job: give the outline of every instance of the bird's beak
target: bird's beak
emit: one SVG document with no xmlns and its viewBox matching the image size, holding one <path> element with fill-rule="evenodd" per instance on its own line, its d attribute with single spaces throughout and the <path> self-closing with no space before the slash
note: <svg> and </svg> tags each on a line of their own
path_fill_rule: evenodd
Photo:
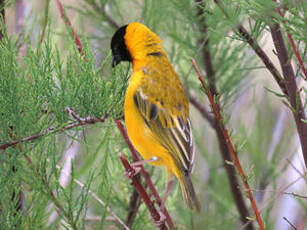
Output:
<svg viewBox="0 0 307 230">
<path fill-rule="evenodd" d="M 112 55 L 112 68 L 115 67 L 118 63 L 119 65 L 120 60 L 118 59 L 116 55 Z"/>
<path fill-rule="evenodd" d="M 112 68 L 115 67 L 115 59 L 113 55 L 112 56 Z"/>
</svg>

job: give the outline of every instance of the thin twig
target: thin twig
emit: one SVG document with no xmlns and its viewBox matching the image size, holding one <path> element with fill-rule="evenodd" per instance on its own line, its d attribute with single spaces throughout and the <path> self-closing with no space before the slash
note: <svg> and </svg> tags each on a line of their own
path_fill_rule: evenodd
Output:
<svg viewBox="0 0 307 230">
<path fill-rule="evenodd" d="M 215 100 L 210 90 L 208 90 L 207 86 L 194 59 L 191 60 L 191 61 L 201 83 L 203 88 L 205 91 L 207 95 L 219 125 L 222 132 L 227 142 L 228 147 L 230 151 L 236 167 L 242 179 L 242 181 L 246 190 L 255 214 L 256 216 L 257 221 L 261 230 L 264 230 L 264 224 L 261 218 L 260 214 L 253 196 L 251 191 L 246 177 L 236 153 L 227 130 L 223 123 L 223 120 L 220 112 L 215 102 Z"/>
<path fill-rule="evenodd" d="M 125 157 L 123 153 L 121 153 L 119 157 L 122 163 L 125 168 L 127 174 L 130 174 L 129 178 L 133 181 L 132 182 L 133 185 L 137 190 L 139 194 L 142 198 L 145 204 L 150 212 L 152 217 L 154 221 L 158 223 L 160 220 L 161 222 L 162 217 L 155 207 L 154 202 L 152 202 L 150 198 L 145 189 L 140 182 L 140 181 L 135 175 L 135 171 L 129 163 L 127 159 Z M 167 228 L 164 222 L 162 222 L 159 227 L 162 230 L 166 230 Z"/>
<path fill-rule="evenodd" d="M 307 181 L 306 174 L 302 173 L 290 160 L 290 159 L 287 158 L 287 161 L 294 170 L 305 179 L 306 183 Z"/>
<path fill-rule="evenodd" d="M 290 103 L 290 108 L 294 117 L 300 141 L 305 163 L 305 167 L 307 167 L 307 123 L 303 123 L 306 121 L 306 117 L 305 113 L 300 94 L 300 90 L 297 88 L 295 75 L 293 70 L 286 46 L 282 35 L 280 26 L 278 23 L 274 23 L 274 24 L 270 26 L 271 33 L 273 40 L 274 45 L 276 49 L 278 58 L 280 63 L 288 94 L 288 99 Z"/>
<path fill-rule="evenodd" d="M 292 229 L 297 230 L 297 228 L 285 217 L 282 218 L 290 225 Z"/>
<path fill-rule="evenodd" d="M 306 199 L 307 199 L 307 196 L 305 195 L 298 194 L 294 192 L 284 192 L 280 193 L 283 195 L 287 195 L 299 198 Z M 259 189 L 251 189 L 251 191 L 264 193 L 266 192 L 275 193 L 279 192 L 279 190 L 275 190 Z"/>
<path fill-rule="evenodd" d="M 6 148 L 14 146 L 20 143 L 31 141 L 47 135 L 63 131 L 78 127 L 89 125 L 97 123 L 102 123 L 107 119 L 107 115 L 104 116 L 99 118 L 95 117 L 93 117 L 81 118 L 83 119 L 79 122 L 72 122 L 68 124 L 63 127 L 58 127 L 60 128 L 55 127 L 51 127 L 37 134 L 32 135 L 21 139 L 19 140 L 15 140 L 11 142 L 5 143 L 0 145 L 0 149 L 6 149 Z"/>
<path fill-rule="evenodd" d="M 139 161 L 141 160 L 137 152 L 133 146 L 131 142 L 125 129 L 122 124 L 119 120 L 114 120 L 126 143 L 133 157 L 134 162 L 135 161 Z M 157 204 L 161 205 L 162 201 L 151 179 L 149 174 L 142 165 L 140 165 L 141 171 L 140 171 L 144 177 L 147 184 L 157 203 Z M 174 228 L 174 224 L 166 208 L 162 209 L 164 210 L 161 210 L 166 217 L 166 221 L 169 227 L 172 229 Z"/>
</svg>

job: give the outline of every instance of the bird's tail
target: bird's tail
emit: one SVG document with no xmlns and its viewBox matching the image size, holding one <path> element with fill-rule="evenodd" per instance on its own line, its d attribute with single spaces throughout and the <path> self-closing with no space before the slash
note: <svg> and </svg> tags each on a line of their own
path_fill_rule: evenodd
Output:
<svg viewBox="0 0 307 230">
<path fill-rule="evenodd" d="M 200 212 L 201 206 L 199 201 L 197 197 L 191 180 L 190 175 L 182 175 L 179 181 L 180 181 L 181 188 L 182 192 L 185 202 L 192 210 L 197 210 L 195 211 Z"/>
</svg>

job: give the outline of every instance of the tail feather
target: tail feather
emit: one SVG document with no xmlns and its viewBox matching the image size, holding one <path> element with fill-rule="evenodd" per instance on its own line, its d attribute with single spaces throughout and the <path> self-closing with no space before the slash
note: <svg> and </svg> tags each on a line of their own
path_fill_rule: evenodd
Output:
<svg viewBox="0 0 307 230">
<path fill-rule="evenodd" d="M 191 179 L 189 175 L 183 175 L 181 178 L 180 182 L 181 188 L 185 203 L 193 210 L 195 210 L 198 212 L 200 212 L 201 208 L 201 206 L 194 189 Z"/>
</svg>

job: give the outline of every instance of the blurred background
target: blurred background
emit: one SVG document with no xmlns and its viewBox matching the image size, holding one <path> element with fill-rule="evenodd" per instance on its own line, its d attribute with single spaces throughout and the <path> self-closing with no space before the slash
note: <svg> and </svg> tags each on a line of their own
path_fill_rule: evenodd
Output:
<svg viewBox="0 0 307 230">
<path fill-rule="evenodd" d="M 202 206 L 200 214 L 191 211 L 184 205 L 178 181 L 170 194 L 166 206 L 177 229 L 259 229 L 245 189 L 231 159 L 227 160 L 230 155 L 214 123 L 215 119 L 206 95 L 201 88 L 190 59 L 194 57 L 206 80 L 211 77 L 206 60 L 210 57 L 214 80 L 210 81 L 216 88 L 216 99 L 222 111 L 223 121 L 229 132 L 267 230 L 307 229 L 306 224 L 306 170 L 299 137 L 292 113 L 280 88 L 261 60 L 236 29 L 240 25 L 244 26 L 280 72 L 281 70 L 269 27 L 274 20 L 282 25 L 282 30 L 296 76 L 296 83 L 301 92 L 302 104 L 306 105 L 306 81 L 285 34 L 286 29 L 292 34 L 305 64 L 307 33 L 306 22 L 307 8 L 306 1 L 282 1 L 277 3 L 266 0 L 231 1 L 224 0 L 221 8 L 215 1 L 183 0 L 133 0 L 129 1 L 113 0 L 61 0 L 65 13 L 84 48 L 84 58 L 76 49 L 72 33 L 61 16 L 57 1 L 16 0 L 5 2 L 5 23 L 6 31 L 1 48 L 1 77 L 2 81 L 0 143 L 2 144 L 39 133 L 51 127 L 60 128 L 76 120 L 64 111 L 67 106 L 82 118 L 109 115 L 106 121 L 48 134 L 40 138 L 3 150 L 1 154 L 0 229 L 125 229 L 118 219 L 126 223 L 129 229 L 156 229 L 145 206 L 139 198 L 133 198 L 135 192 L 131 183 L 124 175 L 124 169 L 117 156 L 122 151 L 131 160 L 130 152 L 111 118 L 122 118 L 122 103 L 131 68 L 128 63 L 121 64 L 118 70 L 112 70 L 110 62 L 110 38 L 119 27 L 133 21 L 143 22 L 163 40 L 163 46 L 186 88 L 191 103 L 190 110 L 196 147 L 196 163 L 193 175 L 193 181 Z M 166 188 L 166 176 L 163 169 L 144 165 L 150 173 L 159 193 L 162 198 Z M 282 18 L 276 12 L 277 5 L 286 13 L 286 24 L 281 24 Z M 136 202 L 133 206 L 131 200 Z"/>
</svg>

